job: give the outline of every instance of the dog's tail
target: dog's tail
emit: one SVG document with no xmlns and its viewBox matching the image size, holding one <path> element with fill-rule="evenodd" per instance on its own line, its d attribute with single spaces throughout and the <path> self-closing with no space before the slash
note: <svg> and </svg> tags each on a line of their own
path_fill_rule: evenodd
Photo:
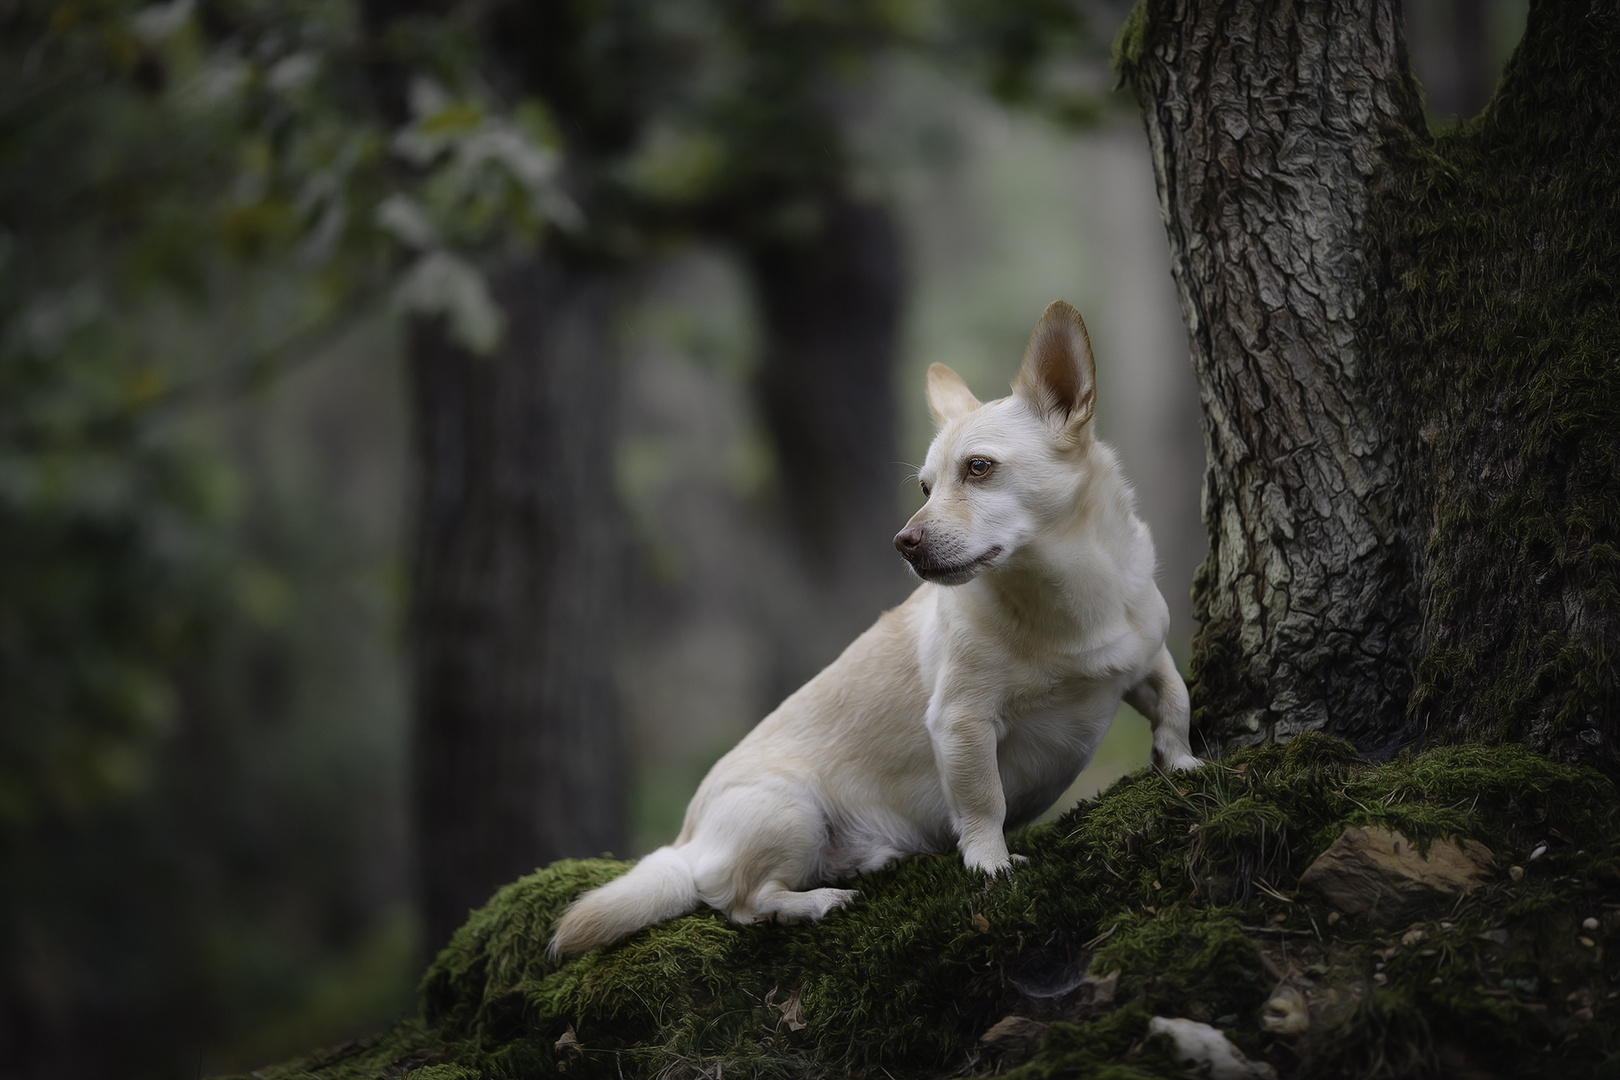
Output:
<svg viewBox="0 0 1620 1080">
<path fill-rule="evenodd" d="M 675 848 L 665 846 L 642 858 L 627 874 L 579 897 L 563 912 L 547 950 L 553 960 L 576 955 L 625 936 L 645 926 L 696 910 L 700 902 L 691 866 Z"/>
</svg>

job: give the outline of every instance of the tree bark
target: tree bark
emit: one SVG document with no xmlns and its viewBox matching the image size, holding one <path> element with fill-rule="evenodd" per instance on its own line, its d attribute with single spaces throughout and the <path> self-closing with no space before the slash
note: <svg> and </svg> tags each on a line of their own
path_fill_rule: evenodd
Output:
<svg viewBox="0 0 1620 1080">
<path fill-rule="evenodd" d="M 1560 760 L 1584 762 L 1620 776 L 1620 377 L 1620 311 L 1614 274 L 1620 263 L 1620 59 L 1620 10 L 1612 4 L 1536 3 L 1494 101 L 1474 124 L 1440 136 L 1404 163 L 1401 189 L 1379 200 L 1383 295 L 1374 329 L 1388 348 L 1381 380 L 1402 407 L 1398 425 L 1409 463 L 1407 485 L 1425 551 L 1416 685 L 1407 716 L 1429 739 L 1520 740 Z"/>
<path fill-rule="evenodd" d="M 504 275 L 495 289 L 509 322 L 505 342 L 492 357 L 475 356 L 449 341 L 440 322 L 420 322 L 411 330 L 410 355 L 417 432 L 418 524 L 413 621 L 416 675 L 413 798 L 421 894 L 429 943 L 435 949 L 495 887 L 554 859 L 624 851 L 622 752 L 612 669 L 624 558 L 613 474 L 614 361 L 608 326 L 620 292 L 618 274 L 538 259 Z"/>
<path fill-rule="evenodd" d="M 1145 0 L 1120 40 L 1121 64 L 1142 102 L 1181 301 L 1202 391 L 1208 459 L 1203 508 L 1212 548 L 1194 591 L 1201 628 L 1193 654 L 1195 721 L 1212 749 L 1318 729 L 1348 738 L 1374 758 L 1419 741 L 1515 738 L 1560 758 L 1617 769 L 1620 509 L 1620 371 L 1611 359 L 1620 341 L 1611 270 L 1620 260 L 1620 215 L 1611 180 L 1620 162 L 1620 14 L 1605 5 L 1537 4 L 1496 100 L 1476 124 L 1430 139 L 1409 77 L 1395 0 L 1336 0 L 1330 3 Z"/>
<path fill-rule="evenodd" d="M 1211 551 L 1195 582 L 1195 613 L 1203 625 L 1194 646 L 1194 707 L 1198 727 L 1213 744 L 1242 743 L 1331 728 L 1375 753 L 1389 753 L 1406 738 L 1402 722 L 1412 677 L 1411 645 L 1416 629 L 1414 535 L 1402 503 L 1395 443 L 1389 438 L 1379 395 L 1368 384 L 1366 345 L 1358 330 L 1369 301 L 1362 235 L 1371 188 L 1391 169 L 1391 155 L 1423 121 L 1408 77 L 1395 0 L 1343 0 L 1329 4 L 1159 1 L 1148 4 L 1131 75 L 1142 101 L 1178 288 L 1202 395 L 1207 458 L 1203 504 Z"/>
<path fill-rule="evenodd" d="M 908 580 L 891 542 L 899 527 L 894 370 L 905 284 L 901 237 L 892 213 L 886 206 L 858 201 L 839 191 L 823 199 L 821 227 L 808 237 L 755 242 L 747 252 L 763 323 L 763 361 L 755 388 L 780 472 L 786 548 L 812 585 L 811 626 L 797 616 L 785 637 L 778 690 L 788 693 L 832 658 L 886 606 L 901 599 Z"/>
</svg>

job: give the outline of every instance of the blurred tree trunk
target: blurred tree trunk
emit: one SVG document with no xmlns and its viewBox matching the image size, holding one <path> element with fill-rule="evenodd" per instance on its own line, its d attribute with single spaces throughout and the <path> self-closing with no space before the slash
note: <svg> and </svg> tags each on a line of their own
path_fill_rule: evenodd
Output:
<svg viewBox="0 0 1620 1080">
<path fill-rule="evenodd" d="M 419 322 L 411 330 L 410 359 L 417 438 L 417 534 L 413 626 L 416 673 L 413 806 L 427 938 L 434 949 L 499 885 L 557 858 L 624 850 L 622 751 L 612 672 L 624 558 L 613 474 L 615 367 L 608 323 L 621 293 L 618 275 L 542 258 L 508 272 L 497 283 L 497 297 L 509 318 L 506 340 L 493 356 L 476 356 L 448 341 L 441 321 Z"/>
<path fill-rule="evenodd" d="M 1427 111 L 1435 117 L 1472 117 L 1482 110 L 1492 96 L 1500 57 L 1496 55 L 1491 32 L 1491 7 L 1500 6 L 1489 0 L 1448 0 L 1444 3 L 1408 5 L 1405 22 L 1413 68 L 1421 82 Z"/>
<path fill-rule="evenodd" d="M 426 944 L 433 951 L 500 885 L 556 859 L 626 851 L 625 782 L 619 711 L 613 677 L 627 541 L 615 485 L 616 359 L 610 324 L 625 291 L 623 267 L 553 245 L 501 273 L 493 291 L 507 318 L 505 337 L 493 356 L 477 356 L 450 341 L 443 320 L 417 320 L 408 340 L 415 439 L 416 542 L 411 621 L 414 679 L 411 807 Z M 554 77 L 584 31 L 578 11 L 497 4 L 480 13 L 496 77 Z M 453 0 L 366 0 L 366 22 L 379 41 L 397 19 L 450 13 Z M 375 75 L 384 110 L 397 123 L 405 120 L 405 71 L 383 64 Z M 575 158 L 592 150 L 591 128 L 563 109 L 558 119 L 576 129 Z M 552 95 L 577 106 L 568 93 Z"/>
<path fill-rule="evenodd" d="M 1614 369 L 1598 360 L 1619 344 L 1612 314 L 1582 339 L 1570 330 L 1593 319 L 1588 292 L 1612 264 L 1613 187 L 1596 182 L 1616 160 L 1616 14 L 1540 5 L 1497 99 L 1479 126 L 1431 144 L 1408 71 L 1397 0 L 1284 1 L 1256 6 L 1231 0 L 1145 0 L 1120 40 L 1120 63 L 1142 102 L 1192 355 L 1202 390 L 1208 458 L 1203 505 L 1212 548 L 1196 584 L 1195 722 L 1214 749 L 1318 728 L 1350 739 L 1374 757 L 1426 739 L 1519 738 L 1557 756 L 1614 768 L 1616 609 L 1612 547 L 1616 533 Z M 1534 412 L 1575 404 L 1538 443 Z M 1561 387 L 1560 395 L 1531 397 L 1539 379 Z"/>
<path fill-rule="evenodd" d="M 824 199 L 820 227 L 809 236 L 756 242 L 746 251 L 764 324 L 763 361 L 755 387 L 780 473 L 786 545 L 811 584 L 814 625 L 804 625 L 801 615 L 785 636 L 778 690 L 786 694 L 834 657 L 884 607 L 902 597 L 907 579 L 890 542 L 899 527 L 894 372 L 905 286 L 901 237 L 891 209 L 837 192 Z"/>
</svg>

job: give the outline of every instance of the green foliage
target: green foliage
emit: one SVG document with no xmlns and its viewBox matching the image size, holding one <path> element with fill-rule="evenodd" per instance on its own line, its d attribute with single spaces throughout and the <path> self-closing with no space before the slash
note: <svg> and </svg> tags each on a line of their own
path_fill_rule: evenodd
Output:
<svg viewBox="0 0 1620 1080">
<path fill-rule="evenodd" d="M 386 831 L 365 814 L 392 762 L 373 747 L 372 775 L 338 776 L 360 752 L 374 714 L 336 725 L 300 696 L 321 680 L 309 652 L 357 660 L 351 623 L 371 581 L 331 590 L 342 546 L 244 481 L 220 449 L 252 442 L 249 432 L 208 433 L 232 393 L 257 387 L 279 367 L 318 351 L 389 279 L 366 264 L 392 252 L 388 238 L 350 211 L 370 189 L 349 181 L 379 159 L 374 124 L 346 121 L 336 55 L 350 42 L 340 3 L 248 7 L 109 3 L 15 3 L 0 9 L 0 669 L 0 1068 L 7 1076 L 69 1072 L 139 1076 L 196 1070 L 198 1049 L 228 1038 L 257 1053 L 251 1030 L 281 1027 L 295 1043 L 396 1009 L 401 965 L 414 963 L 413 924 L 372 889 L 352 856 L 359 838 Z M 300 997 L 326 1002 L 330 1018 L 297 1013 Z"/>
<path fill-rule="evenodd" d="M 545 114 L 532 105 L 509 121 L 469 96 L 454 98 L 421 75 L 415 116 L 394 142 L 416 173 L 390 166 L 388 132 L 356 107 L 353 81 L 362 72 L 352 10 L 341 2 L 221 7 L 207 28 L 182 5 L 18 3 L 3 14 L 0 57 L 0 377 L 0 715 L 0 828 L 57 813 L 77 814 L 140 789 L 150 774 L 149 751 L 175 726 L 178 667 L 237 594 L 253 607 L 252 569 L 227 566 L 221 531 L 234 510 L 231 478 L 175 434 L 171 407 L 212 384 L 259 381 L 274 364 L 306 351 L 390 287 L 407 310 L 448 314 L 468 343 L 488 348 L 501 326 L 467 252 L 536 235 L 546 221 L 578 215 L 555 187 L 556 155 L 543 146 Z M 174 347 L 176 318 L 202 322 L 207 307 L 242 308 L 248 331 L 237 356 L 199 356 Z M 296 266 L 271 287 L 249 262 Z M 397 284 L 373 267 L 398 266 Z"/>
<path fill-rule="evenodd" d="M 0 730 L 0 830 L 9 832 L 59 814 L 79 815 L 141 789 L 150 777 L 149 748 L 173 729 L 179 693 L 172 666 L 191 647 L 222 587 L 216 528 L 231 509 L 229 479 L 170 438 L 144 429 L 137 419 L 175 378 L 128 311 L 157 286 L 195 293 L 208 274 L 194 251 L 193 203 L 230 171 L 217 126 L 158 107 L 162 62 L 123 11 L 40 4 L 13 7 L 0 38 L 0 110 L 8 119 L 0 150 L 0 505 Z"/>
<path fill-rule="evenodd" d="M 1147 13 L 1145 3 L 1133 3 L 1115 38 L 1111 52 L 1112 63 L 1118 73 L 1122 84 L 1130 78 L 1133 71 L 1142 61 Z"/>
<path fill-rule="evenodd" d="M 1398 1053 L 1421 1076 L 1454 1039 L 1495 1048 L 1506 1075 L 1531 1075 L 1557 1061 L 1572 1075 L 1588 1075 L 1606 1051 L 1599 1025 L 1620 1014 L 1612 999 L 1599 996 L 1584 1027 L 1564 989 L 1607 990 L 1595 952 L 1575 942 L 1570 928 L 1620 885 L 1616 791 L 1598 774 L 1557 766 L 1520 748 L 1452 748 L 1369 768 L 1344 743 L 1304 734 L 1288 745 L 1236 752 L 1230 763 L 1171 778 L 1140 772 L 1016 845 L 1030 857 L 1011 878 L 986 885 L 953 856 L 917 857 L 859 880 L 859 901 L 814 926 L 737 926 L 709 909 L 649 928 L 620 943 L 558 966 L 543 953 L 555 919 L 574 894 L 614 877 L 623 863 L 561 862 L 504 888 L 460 930 L 423 979 L 422 1016 L 320 1075 L 332 1078 L 378 1077 L 407 1059 L 461 1068 L 481 1077 L 739 1074 L 937 1076 L 981 1062 L 975 1040 L 998 1016 L 1035 1005 L 1014 989 L 1020 976 L 1054 960 L 1119 974 L 1116 1009 L 1055 1024 L 1017 1075 L 1177 1076 L 1167 1045 L 1144 1038 L 1149 1015 L 1197 1016 L 1224 1028 L 1244 1051 L 1289 1064 L 1310 1049 L 1280 1044 L 1259 1029 L 1257 1009 L 1272 990 L 1279 947 L 1331 959 L 1316 978 L 1360 983 L 1341 1023 L 1320 1034 L 1309 1076 L 1373 1076 Z M 1428 912 L 1434 952 L 1399 948 L 1402 931 L 1344 921 L 1334 929 L 1319 901 L 1297 892 L 1299 873 L 1347 827 L 1362 823 L 1397 828 L 1421 844 L 1452 834 L 1486 842 L 1502 857 L 1497 879 L 1461 906 Z M 1552 846 L 1515 885 L 1505 867 L 1545 841 Z M 279 1080 L 315 1071 L 302 1061 L 261 1073 Z M 1501 948 L 1476 936 L 1488 928 L 1506 928 Z M 1542 1016 L 1568 1034 L 1551 1045 Z M 1375 963 L 1388 985 L 1367 991 Z"/>
<path fill-rule="evenodd" d="M 956 55 L 1000 101 L 1046 115 L 1063 124 L 1081 126 L 1096 122 L 1104 106 L 1103 87 L 1083 71 L 1087 61 L 1095 65 L 1101 52 L 1089 21 L 1078 7 L 1063 0 L 953 0 L 946 7 L 943 49 Z"/>
<path fill-rule="evenodd" d="M 448 312 L 474 343 L 486 345 L 499 333 L 477 270 L 458 254 L 535 235 L 548 221 L 576 214 L 556 188 L 544 112 L 531 104 L 508 120 L 471 95 L 454 97 L 421 75 L 414 118 L 394 140 L 402 169 L 391 164 L 388 131 L 357 106 L 361 43 L 346 3 L 223 5 L 201 18 L 186 4 L 24 2 L 7 6 L 0 25 L 0 403 L 0 715 L 0 830 L 54 815 L 76 815 L 139 790 L 150 776 L 149 751 L 175 727 L 180 666 L 222 618 L 263 619 L 264 575 L 229 561 L 222 533 L 239 507 L 231 476 L 178 434 L 173 409 L 215 385 L 258 384 L 274 365 L 307 352 L 391 287 L 408 310 Z M 209 308 L 228 310 L 247 331 L 236 355 L 203 355 L 177 346 L 176 323 L 205 323 Z"/>
<path fill-rule="evenodd" d="M 762 5 L 724 0 L 669 0 L 595 11 L 587 5 L 504 6 L 492 15 L 492 50 L 554 116 L 567 118 L 577 170 L 573 190 L 583 210 L 583 226 L 569 247 L 597 258 L 634 258 L 701 236 L 743 246 L 801 242 L 821 229 L 828 201 L 854 190 L 861 199 L 876 195 L 848 146 L 851 115 L 871 106 L 882 62 L 907 53 L 940 59 L 971 73 L 1001 99 L 1075 125 L 1093 121 L 1103 98 L 1081 70 L 1096 50 L 1081 14 L 1070 4 L 1045 0 L 999 3 L 959 0 L 940 6 L 865 0 Z"/>
<path fill-rule="evenodd" d="M 1426 541 L 1423 617 L 1432 641 L 1419 661 L 1410 714 L 1420 726 L 1448 738 L 1519 739 L 1614 769 L 1620 712 L 1620 556 L 1620 307 L 1615 301 L 1620 260 L 1620 131 L 1614 120 L 1620 105 L 1620 17 L 1611 10 L 1564 4 L 1539 4 L 1491 106 L 1478 118 L 1411 150 L 1398 178 L 1373 211 L 1371 233 L 1385 250 L 1372 264 L 1390 283 L 1375 322 L 1383 325 L 1379 350 L 1396 401 L 1416 406 L 1403 423 L 1416 478 L 1412 511 Z"/>
<path fill-rule="evenodd" d="M 1182 1077 L 1186 1071 L 1164 1037 L 1149 1038 L 1146 1030 L 1151 1015 L 1139 1005 L 1131 1004 L 1084 1023 L 1076 1024 L 1061 1021 L 1053 1025 L 1033 1059 L 1004 1074 L 1017 1080 L 1056 1080 L 1061 1077 L 1085 1077 L 1089 1080 L 1153 1080 Z"/>
</svg>

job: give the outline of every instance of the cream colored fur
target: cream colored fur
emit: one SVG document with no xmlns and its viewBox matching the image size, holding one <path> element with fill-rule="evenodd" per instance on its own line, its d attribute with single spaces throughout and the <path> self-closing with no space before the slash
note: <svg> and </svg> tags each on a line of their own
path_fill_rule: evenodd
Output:
<svg viewBox="0 0 1620 1080">
<path fill-rule="evenodd" d="M 614 882 L 584 895 L 564 912 L 549 948 L 554 957 L 576 954 L 707 903 L 741 922 L 817 920 L 857 895 L 830 884 L 914 853 L 959 850 L 967 866 L 993 876 L 1013 870 L 1003 830 L 1033 820 L 1064 792 L 1093 755 L 1123 697 L 1152 722 L 1154 764 L 1174 770 L 1199 766 L 1188 745 L 1188 694 L 1165 646 L 1169 613 L 1154 583 L 1155 550 L 1112 452 L 1093 437 L 1094 365 L 1083 321 L 1068 303 L 1050 305 L 1033 336 L 1011 396 L 981 405 L 951 369 L 935 364 L 928 373 L 928 399 L 938 430 L 919 476 L 929 499 L 895 540 L 924 582 L 903 604 L 885 613 L 835 661 L 771 713 L 710 771 L 690 804 L 679 836 Z"/>
</svg>

